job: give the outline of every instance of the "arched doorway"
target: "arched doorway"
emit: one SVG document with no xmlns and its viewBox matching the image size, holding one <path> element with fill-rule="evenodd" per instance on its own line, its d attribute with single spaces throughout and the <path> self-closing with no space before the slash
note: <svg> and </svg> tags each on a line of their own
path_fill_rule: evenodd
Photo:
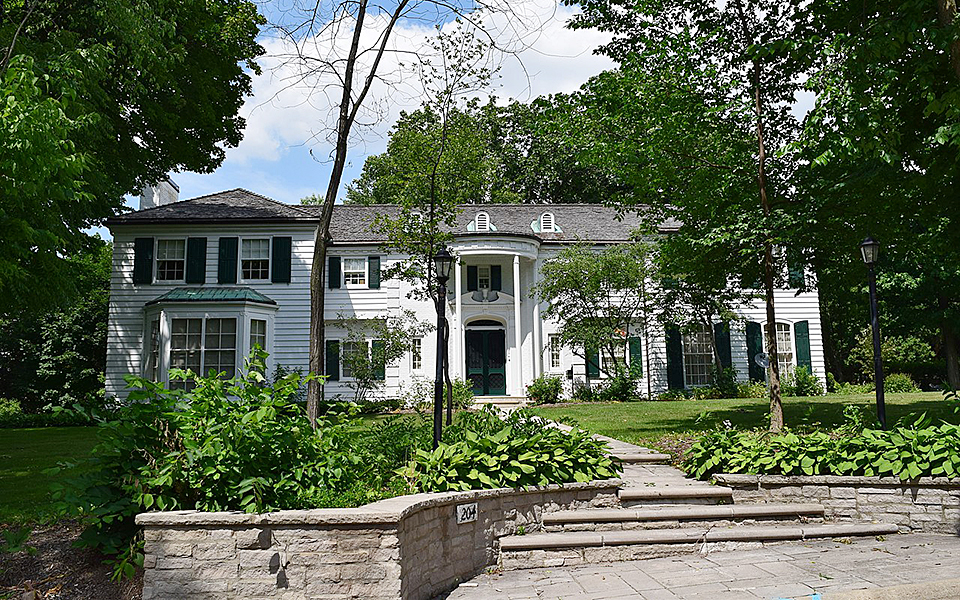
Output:
<svg viewBox="0 0 960 600">
<path fill-rule="evenodd" d="M 506 364 L 505 327 L 502 323 L 489 319 L 480 319 L 467 324 L 465 334 L 466 360 L 466 378 L 472 383 L 474 396 L 501 396 L 506 394 L 506 383 L 505 368 Z"/>
</svg>

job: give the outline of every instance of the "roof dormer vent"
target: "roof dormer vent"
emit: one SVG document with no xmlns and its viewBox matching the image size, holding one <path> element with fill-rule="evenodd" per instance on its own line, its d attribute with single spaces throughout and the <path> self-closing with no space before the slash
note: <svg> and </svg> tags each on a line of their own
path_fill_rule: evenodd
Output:
<svg viewBox="0 0 960 600">
<path fill-rule="evenodd" d="M 479 232 L 482 231 L 490 231 L 490 221 L 489 216 L 487 212 L 482 211 L 476 214 L 475 221 L 475 230 Z"/>
<path fill-rule="evenodd" d="M 540 231 L 545 233 L 548 232 L 556 232 L 554 217 L 553 213 L 547 212 L 541 215 L 540 220 Z"/>
</svg>

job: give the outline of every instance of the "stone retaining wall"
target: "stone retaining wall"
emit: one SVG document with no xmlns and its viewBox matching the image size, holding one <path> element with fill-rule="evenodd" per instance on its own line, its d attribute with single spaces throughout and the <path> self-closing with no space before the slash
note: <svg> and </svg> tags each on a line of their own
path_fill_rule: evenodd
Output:
<svg viewBox="0 0 960 600">
<path fill-rule="evenodd" d="M 826 517 L 838 520 L 874 520 L 897 524 L 903 532 L 917 531 L 928 533 L 960 534 L 960 479 L 936 478 L 921 478 L 905 482 L 893 477 L 809 476 L 747 475 L 741 474 L 718 474 L 713 478 L 720 484 L 732 488 L 734 502 L 820 502 L 824 507 Z"/>
<path fill-rule="evenodd" d="M 619 507 L 617 491 L 620 479 L 518 490 L 507 489 L 400 496 L 353 509 L 325 509 L 254 514 L 232 512 L 208 513 L 193 511 L 155 512 L 138 515 L 136 522 L 144 528 L 145 550 L 143 600 L 212 599 L 379 599 L 428 600 L 497 563 L 499 537 L 541 530 L 543 512 L 588 507 Z"/>
</svg>

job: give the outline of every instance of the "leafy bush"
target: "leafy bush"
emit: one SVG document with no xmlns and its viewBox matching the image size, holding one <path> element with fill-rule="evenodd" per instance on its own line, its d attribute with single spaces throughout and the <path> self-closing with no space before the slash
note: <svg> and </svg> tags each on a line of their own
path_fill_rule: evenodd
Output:
<svg viewBox="0 0 960 600">
<path fill-rule="evenodd" d="M 844 382 L 839 382 L 835 393 L 839 395 L 851 395 L 868 394 L 873 392 L 875 386 L 872 384 L 856 384 Z"/>
<path fill-rule="evenodd" d="M 408 384 L 404 386 L 397 400 L 401 407 L 414 408 L 420 411 L 432 411 L 434 395 L 434 380 L 419 376 L 411 377 Z M 463 379 L 456 379 L 452 381 L 453 403 L 455 409 L 460 410 L 470 408 L 473 404 L 474 397 L 472 383 Z M 445 406 L 448 397 L 446 387 L 444 387 L 444 400 Z"/>
<path fill-rule="evenodd" d="M 526 389 L 526 395 L 528 400 L 534 404 L 554 404 L 558 402 L 562 394 L 562 381 L 559 376 L 547 375 L 541 375 L 528 385 Z"/>
<path fill-rule="evenodd" d="M 590 385 L 585 384 L 575 385 L 572 395 L 573 402 L 629 402 L 643 400 L 643 396 L 639 393 L 638 378 L 630 373 L 625 372 L 615 374 L 606 379 L 597 381 Z"/>
<path fill-rule="evenodd" d="M 741 399 L 752 398 L 763 398 L 767 396 L 767 387 L 764 382 L 750 381 L 737 384 L 737 393 L 736 397 Z"/>
<path fill-rule="evenodd" d="M 657 395 L 656 399 L 659 401 L 675 401 L 691 399 L 693 396 L 688 390 L 680 389 L 674 389 L 672 390 L 668 390 Z"/>
<path fill-rule="evenodd" d="M 606 454 L 604 443 L 593 439 L 590 434 L 577 429 L 568 433 L 556 428 L 539 425 L 533 435 L 519 435 L 509 426 L 492 435 L 481 435 L 469 428 L 465 429 L 462 441 L 441 444 L 436 450 L 418 450 L 413 460 L 402 472 L 413 488 L 426 492 L 434 492 L 539 485 L 554 483 L 582 482 L 615 477 L 621 470 L 621 466 Z"/>
<path fill-rule="evenodd" d="M 910 375 L 902 373 L 893 373 L 884 377 L 884 388 L 886 392 L 893 393 L 911 393 L 920 392 L 919 388 Z"/>
<path fill-rule="evenodd" d="M 823 386 L 819 379 L 805 366 L 797 366 L 782 376 L 781 387 L 784 396 L 821 396 L 825 393 Z"/>
<path fill-rule="evenodd" d="M 929 343 L 917 337 L 909 336 L 883 336 L 881 344 L 881 357 L 885 365 L 920 364 L 928 363 L 934 359 L 935 353 Z M 855 379 L 864 382 L 870 381 L 873 377 L 874 367 L 874 353 L 871 329 L 865 328 L 858 337 L 856 345 L 851 349 L 848 358 L 849 365 L 854 369 Z"/>
<path fill-rule="evenodd" d="M 718 398 L 737 398 L 739 392 L 737 380 L 737 372 L 733 367 L 724 368 L 718 365 L 713 370 L 712 383 L 710 387 L 714 390 Z"/>
<path fill-rule="evenodd" d="M 844 475 L 895 476 L 903 480 L 926 476 L 960 477 L 960 426 L 944 422 L 935 426 L 927 425 L 922 416 L 915 427 L 898 427 L 890 431 L 867 429 L 857 432 L 857 426 L 830 434 L 818 431 L 802 435 L 791 432 L 776 435 L 730 430 L 716 430 L 701 437 L 688 452 L 683 468 L 694 477 L 705 479 L 716 473 L 735 473 L 797 475 Z"/>
<path fill-rule="evenodd" d="M 0 429 L 11 428 L 57 427 L 90 425 L 94 423 L 94 418 L 90 411 L 78 405 L 73 409 L 64 409 L 58 406 L 39 413 L 25 413 L 21 408 L 20 401 L 0 398 Z"/>
</svg>

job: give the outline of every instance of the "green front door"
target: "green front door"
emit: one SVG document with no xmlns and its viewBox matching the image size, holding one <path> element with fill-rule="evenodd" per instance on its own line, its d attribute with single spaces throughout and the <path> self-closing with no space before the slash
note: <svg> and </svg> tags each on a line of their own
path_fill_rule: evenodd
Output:
<svg viewBox="0 0 960 600">
<path fill-rule="evenodd" d="M 466 335 L 466 356 L 467 378 L 472 382 L 474 395 L 481 396 L 488 396 L 505 395 L 506 391 L 505 366 L 505 330 L 467 330 Z"/>
</svg>

